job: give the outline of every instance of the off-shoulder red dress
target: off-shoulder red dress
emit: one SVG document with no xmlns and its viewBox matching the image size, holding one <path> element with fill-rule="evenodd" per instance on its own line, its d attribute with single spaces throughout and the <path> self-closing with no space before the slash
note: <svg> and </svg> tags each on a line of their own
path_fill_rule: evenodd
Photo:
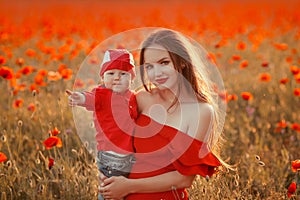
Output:
<svg viewBox="0 0 300 200">
<path fill-rule="evenodd" d="M 177 170 L 179 172 L 184 175 L 191 175 L 212 176 L 215 172 L 215 168 L 220 165 L 219 160 L 210 152 L 209 152 L 206 144 L 200 141 L 195 139 L 171 126 L 163 125 L 153 120 L 148 115 L 140 114 L 137 120 L 137 125 L 134 136 L 134 145 L 136 152 L 136 160 L 129 178 L 133 178 L 133 179 L 150 177 Z M 188 196 L 185 189 L 169 190 L 171 191 L 152 193 L 137 193 L 128 195 L 125 199 L 128 200 L 176 200 L 178 199 L 187 200 Z"/>
</svg>

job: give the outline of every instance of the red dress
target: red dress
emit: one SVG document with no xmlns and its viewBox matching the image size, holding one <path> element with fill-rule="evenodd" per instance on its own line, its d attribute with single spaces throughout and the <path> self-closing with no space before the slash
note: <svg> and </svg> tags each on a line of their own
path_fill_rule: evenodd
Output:
<svg viewBox="0 0 300 200">
<path fill-rule="evenodd" d="M 136 121 L 137 125 L 134 136 L 134 144 L 136 151 L 135 158 L 136 156 L 136 162 L 133 167 L 129 178 L 144 178 L 158 175 L 177 170 L 179 172 L 184 175 L 191 175 L 212 176 L 215 172 L 215 168 L 221 165 L 219 161 L 208 149 L 206 144 L 200 141 L 195 139 L 171 126 L 163 125 L 153 120 L 148 116 L 141 114 Z M 125 199 L 128 200 L 165 200 L 188 199 L 187 193 L 185 189 L 178 189 L 175 191 L 170 189 L 170 191 L 154 193 L 137 193 L 128 195 Z"/>
</svg>

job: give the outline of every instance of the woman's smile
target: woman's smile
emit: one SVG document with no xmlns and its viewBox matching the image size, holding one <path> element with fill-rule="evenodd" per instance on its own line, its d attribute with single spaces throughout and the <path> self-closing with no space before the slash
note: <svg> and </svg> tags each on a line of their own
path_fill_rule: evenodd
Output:
<svg viewBox="0 0 300 200">
<path fill-rule="evenodd" d="M 158 78 L 160 79 L 155 79 L 155 83 L 156 82 L 159 84 L 165 84 L 163 83 L 167 82 L 168 78 Z"/>
</svg>

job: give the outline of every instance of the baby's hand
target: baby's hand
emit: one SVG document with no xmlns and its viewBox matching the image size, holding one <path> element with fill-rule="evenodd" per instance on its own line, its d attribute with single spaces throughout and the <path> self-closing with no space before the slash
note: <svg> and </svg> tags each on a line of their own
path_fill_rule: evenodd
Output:
<svg viewBox="0 0 300 200">
<path fill-rule="evenodd" d="M 86 103 L 85 102 L 85 98 L 84 94 L 83 94 L 79 92 L 73 92 L 69 90 L 66 90 L 66 92 L 68 95 L 68 105 L 72 107 L 82 104 Z"/>
</svg>

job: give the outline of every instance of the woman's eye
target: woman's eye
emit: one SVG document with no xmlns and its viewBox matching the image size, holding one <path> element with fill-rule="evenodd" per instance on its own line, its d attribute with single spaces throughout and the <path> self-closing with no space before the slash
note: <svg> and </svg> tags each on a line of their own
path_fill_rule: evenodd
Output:
<svg viewBox="0 0 300 200">
<path fill-rule="evenodd" d="M 166 61 L 162 61 L 161 64 L 163 65 L 167 65 L 171 62 L 167 60 Z"/>
<path fill-rule="evenodd" d="M 148 70 L 152 69 L 154 67 L 151 65 L 145 65 L 145 69 Z"/>
</svg>

